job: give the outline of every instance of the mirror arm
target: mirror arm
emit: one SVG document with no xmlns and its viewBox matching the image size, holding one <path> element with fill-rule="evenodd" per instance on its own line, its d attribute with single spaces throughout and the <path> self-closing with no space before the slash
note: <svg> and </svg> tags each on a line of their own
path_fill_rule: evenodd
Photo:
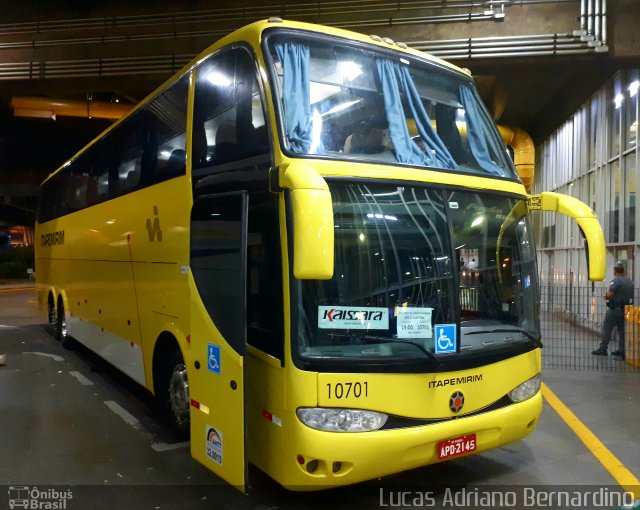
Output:
<svg viewBox="0 0 640 510">
<path fill-rule="evenodd" d="M 594 281 L 604 280 L 606 267 L 604 234 L 594 211 L 585 203 L 573 197 L 553 192 L 544 192 L 536 195 L 529 195 L 527 199 L 529 210 L 539 210 L 559 213 L 575 219 L 587 243 L 587 261 L 589 280 Z"/>
</svg>

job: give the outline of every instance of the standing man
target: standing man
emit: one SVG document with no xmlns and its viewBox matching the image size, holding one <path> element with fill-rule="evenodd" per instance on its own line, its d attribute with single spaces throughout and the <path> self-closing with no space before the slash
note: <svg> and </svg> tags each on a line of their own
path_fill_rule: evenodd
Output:
<svg viewBox="0 0 640 510">
<path fill-rule="evenodd" d="M 612 352 L 612 355 L 623 360 L 625 359 L 625 318 L 624 309 L 625 305 L 632 303 L 634 290 L 632 281 L 626 276 L 624 266 L 621 262 L 617 262 L 614 266 L 614 279 L 611 281 L 609 289 L 605 295 L 607 302 L 607 309 L 604 321 L 602 335 L 602 340 L 599 348 L 592 352 L 593 355 L 607 355 L 607 350 L 611 337 L 614 326 L 617 328 L 620 340 L 619 347 L 617 351 Z"/>
</svg>

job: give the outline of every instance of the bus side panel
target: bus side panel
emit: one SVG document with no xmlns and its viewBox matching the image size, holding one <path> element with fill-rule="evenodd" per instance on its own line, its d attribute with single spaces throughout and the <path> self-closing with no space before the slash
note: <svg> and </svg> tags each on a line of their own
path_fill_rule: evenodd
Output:
<svg viewBox="0 0 640 510">
<path fill-rule="evenodd" d="M 231 348 L 212 321 L 200 298 L 194 281 L 191 277 L 189 283 L 191 298 L 191 349 L 193 362 L 187 366 L 191 404 L 190 422 L 191 426 L 191 456 L 226 481 L 243 492 L 245 485 L 245 431 L 244 410 L 245 404 L 244 357 Z"/>
<path fill-rule="evenodd" d="M 246 358 L 246 415 L 247 431 L 246 442 L 247 460 L 275 479 L 280 479 L 284 474 L 280 472 L 285 466 L 277 452 L 286 451 L 286 430 L 285 423 L 288 415 L 284 405 L 284 368 L 280 366 L 280 361 L 249 346 Z"/>
<path fill-rule="evenodd" d="M 38 226 L 38 268 L 41 273 L 38 278 L 44 304 L 47 299 L 47 289 L 54 287 L 57 295 L 66 297 L 66 317 L 69 334 L 142 384 L 144 383 L 142 359 L 140 349 L 139 327 L 128 239 L 130 224 L 128 214 L 123 214 L 130 197 L 122 198 L 76 212 Z"/>
<path fill-rule="evenodd" d="M 136 220 L 131 226 L 130 240 L 133 274 L 140 321 L 141 340 L 148 388 L 153 389 L 153 377 L 152 368 L 155 343 L 162 333 L 169 333 L 176 338 L 186 360 L 185 343 L 180 340 L 189 334 L 189 296 L 188 292 L 189 218 L 191 200 L 189 182 L 186 177 L 179 177 L 136 192 L 135 200 L 127 209 Z"/>
<path fill-rule="evenodd" d="M 43 231 L 43 227 L 38 223 L 35 224 L 35 254 L 36 290 L 39 310 L 42 312 L 47 312 L 49 294 L 53 293 L 54 304 L 57 297 L 55 291 L 54 284 L 51 273 L 51 248 L 42 244 L 42 240 L 39 234 Z M 55 228 L 53 220 L 46 228 Z"/>
<path fill-rule="evenodd" d="M 175 323 L 175 328 L 185 332 L 188 322 L 188 290 L 183 268 L 188 262 L 188 218 L 190 198 L 187 178 L 183 176 L 37 226 L 40 240 L 38 254 L 39 283 L 46 307 L 47 289 L 51 286 L 67 297 L 69 334 L 142 384 L 152 389 L 151 366 L 155 341 L 167 324 Z"/>
</svg>

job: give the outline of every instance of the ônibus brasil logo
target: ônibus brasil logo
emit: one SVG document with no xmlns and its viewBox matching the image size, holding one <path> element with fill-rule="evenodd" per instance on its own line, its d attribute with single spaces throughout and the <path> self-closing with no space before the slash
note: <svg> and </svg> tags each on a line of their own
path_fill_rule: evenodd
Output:
<svg viewBox="0 0 640 510">
<path fill-rule="evenodd" d="M 27 486 L 9 486 L 8 491 L 10 510 L 18 508 L 37 510 L 67 510 L 67 501 L 73 499 L 73 495 L 70 489 L 49 488 L 43 489 L 36 486 L 31 487 Z"/>
</svg>

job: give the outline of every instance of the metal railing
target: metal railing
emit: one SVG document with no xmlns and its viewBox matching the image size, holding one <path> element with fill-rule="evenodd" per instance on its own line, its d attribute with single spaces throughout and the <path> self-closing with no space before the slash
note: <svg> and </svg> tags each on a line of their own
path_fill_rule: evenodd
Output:
<svg viewBox="0 0 640 510">
<path fill-rule="evenodd" d="M 605 288 L 599 287 L 592 289 L 591 285 L 578 286 L 570 284 L 542 285 L 540 309 L 542 340 L 544 346 L 542 354 L 544 368 L 553 368 L 590 371 L 635 372 L 640 374 L 640 307 L 633 306 L 626 309 L 625 334 L 622 338 L 614 328 L 613 337 L 609 345 L 609 356 L 593 356 L 592 351 L 598 348 L 601 340 L 602 326 L 606 311 L 606 303 L 604 299 Z M 610 354 L 619 349 L 621 340 L 626 344 L 626 362 L 618 359 Z M 636 291 L 634 303 L 640 303 L 640 292 Z"/>
</svg>

